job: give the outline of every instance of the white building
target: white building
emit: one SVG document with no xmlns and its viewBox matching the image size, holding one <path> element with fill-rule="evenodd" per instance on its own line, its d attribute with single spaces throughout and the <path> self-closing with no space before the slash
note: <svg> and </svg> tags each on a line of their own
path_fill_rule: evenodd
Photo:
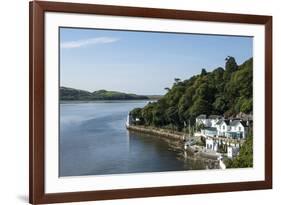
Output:
<svg viewBox="0 0 281 205">
<path fill-rule="evenodd" d="M 219 152 L 219 147 L 222 145 L 226 146 L 225 145 L 227 144 L 223 141 L 219 141 L 221 140 L 215 138 L 207 137 L 206 140 L 206 149 L 216 151 L 214 152 Z M 232 158 L 238 155 L 240 150 L 239 144 L 235 144 L 231 143 L 227 145 L 227 156 L 228 158 Z"/>
<path fill-rule="evenodd" d="M 228 146 L 227 151 L 227 156 L 228 158 L 232 158 L 238 155 L 240 150 L 240 148 L 236 146 Z"/>
<path fill-rule="evenodd" d="M 215 125 L 215 126 L 217 130 L 217 135 L 220 136 L 225 136 L 225 133 L 229 131 L 229 121 L 227 120 L 219 120 Z"/>
<path fill-rule="evenodd" d="M 217 152 L 219 147 L 219 141 L 212 138 L 206 138 L 206 149 L 211 150 L 213 150 Z"/>
<path fill-rule="evenodd" d="M 248 126 L 247 122 L 240 120 L 233 120 L 231 121 L 230 121 L 229 125 L 230 129 L 226 134 L 227 137 L 241 138 L 244 139 L 246 138 L 248 131 Z"/>
<path fill-rule="evenodd" d="M 200 130 L 200 134 L 198 135 L 204 136 L 206 140 L 206 149 L 211 150 L 218 151 L 220 144 L 221 143 L 225 145 L 225 142 L 218 137 L 223 137 L 235 139 L 245 139 L 249 130 L 249 121 L 244 121 L 240 119 L 229 119 L 227 120 L 220 116 L 216 115 L 212 115 L 207 118 L 207 116 L 205 115 L 201 115 L 196 118 L 196 124 L 197 126 L 202 125 L 205 127 Z M 227 157 L 232 158 L 238 155 L 240 147 L 235 144 L 232 143 L 227 145 Z"/>
<path fill-rule="evenodd" d="M 247 137 L 248 130 L 248 126 L 247 122 L 243 121 L 239 119 L 235 119 L 237 120 L 221 120 L 216 123 L 217 133 L 218 131 L 218 136 L 219 136 L 235 138 L 241 139 L 239 138 L 245 139 L 246 135 Z"/>
</svg>

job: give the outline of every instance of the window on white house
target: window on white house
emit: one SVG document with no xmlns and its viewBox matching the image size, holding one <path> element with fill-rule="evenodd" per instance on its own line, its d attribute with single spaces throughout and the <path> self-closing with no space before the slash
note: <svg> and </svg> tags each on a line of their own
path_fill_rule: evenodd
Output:
<svg viewBox="0 0 281 205">
<path fill-rule="evenodd" d="M 241 127 L 239 127 L 239 131 L 241 131 Z"/>
<path fill-rule="evenodd" d="M 224 124 L 222 127 L 223 131 L 225 128 Z"/>
</svg>

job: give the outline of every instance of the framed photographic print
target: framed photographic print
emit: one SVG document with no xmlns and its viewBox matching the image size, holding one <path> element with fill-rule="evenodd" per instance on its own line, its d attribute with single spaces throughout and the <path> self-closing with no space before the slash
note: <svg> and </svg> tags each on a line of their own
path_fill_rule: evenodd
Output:
<svg viewBox="0 0 281 205">
<path fill-rule="evenodd" d="M 34 1 L 30 5 L 30 202 L 35 204 L 142 197 L 264 189 L 271 189 L 272 182 L 272 16 L 267 16 L 161 9 Z"/>
</svg>

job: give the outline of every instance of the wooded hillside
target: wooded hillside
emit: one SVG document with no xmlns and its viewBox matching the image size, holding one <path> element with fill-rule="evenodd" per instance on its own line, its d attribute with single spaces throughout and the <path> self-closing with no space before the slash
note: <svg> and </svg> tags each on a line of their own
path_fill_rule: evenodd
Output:
<svg viewBox="0 0 281 205">
<path fill-rule="evenodd" d="M 189 122 L 194 125 L 196 117 L 201 114 L 211 115 L 209 114 L 223 115 L 226 117 L 233 116 L 241 112 L 248 114 L 252 112 L 253 100 L 252 96 L 253 68 L 253 59 L 251 58 L 246 61 L 241 65 L 237 65 L 235 58 L 230 56 L 225 59 L 225 68 L 218 67 L 211 72 L 208 72 L 204 69 L 202 69 L 200 74 L 194 76 L 186 80 L 175 78 L 175 82 L 171 88 L 163 88 L 167 90 L 167 92 L 161 99 L 156 102 L 150 103 L 143 108 L 137 108 L 131 111 L 132 116 L 140 119 L 139 123 L 144 125 L 160 127 L 175 128 L 179 131 L 183 129 L 184 125 Z"/>
</svg>

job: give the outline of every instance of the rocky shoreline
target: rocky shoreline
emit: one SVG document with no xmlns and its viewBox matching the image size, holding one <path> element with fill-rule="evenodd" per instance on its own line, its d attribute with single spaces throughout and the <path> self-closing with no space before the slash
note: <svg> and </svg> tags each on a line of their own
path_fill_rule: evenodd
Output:
<svg viewBox="0 0 281 205">
<path fill-rule="evenodd" d="M 199 153 L 195 153 L 190 149 L 192 148 L 185 150 L 184 147 L 184 140 L 183 136 L 188 136 L 184 133 L 183 132 L 171 131 L 165 129 L 148 127 L 144 126 L 137 125 L 130 125 L 126 128 L 130 131 L 137 132 L 141 132 L 141 133 L 154 135 L 166 141 L 170 145 L 172 149 L 180 151 L 181 155 L 180 158 L 185 159 L 196 160 L 200 160 L 207 164 L 206 165 L 207 169 L 219 169 L 218 161 L 216 157 L 212 156 L 208 156 L 207 154 Z"/>
<path fill-rule="evenodd" d="M 158 128 L 154 128 L 142 126 L 128 125 L 127 128 L 129 130 L 136 131 L 144 133 L 151 134 L 163 137 L 180 141 L 183 141 L 183 137 L 185 134 L 181 132 L 174 131 L 170 131 L 163 129 Z"/>
</svg>

